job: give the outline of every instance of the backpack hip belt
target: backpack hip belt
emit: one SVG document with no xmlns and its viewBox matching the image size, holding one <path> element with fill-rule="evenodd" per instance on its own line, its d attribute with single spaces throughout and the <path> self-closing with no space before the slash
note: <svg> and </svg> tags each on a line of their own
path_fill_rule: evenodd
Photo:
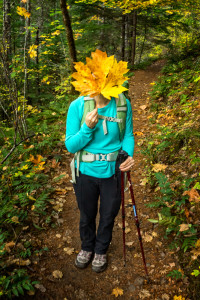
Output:
<svg viewBox="0 0 200 300">
<path fill-rule="evenodd" d="M 76 179 L 75 174 L 76 171 L 76 175 L 79 177 L 80 162 L 87 162 L 89 163 L 95 161 L 116 161 L 117 156 L 119 151 L 112 152 L 107 154 L 100 154 L 102 153 L 97 154 L 91 153 L 84 150 L 80 150 L 82 151 L 77 152 L 74 157 L 70 164 L 71 171 L 72 175 L 72 179 L 71 181 L 72 183 L 76 183 Z M 77 170 L 75 167 L 75 159 L 77 162 Z"/>
</svg>

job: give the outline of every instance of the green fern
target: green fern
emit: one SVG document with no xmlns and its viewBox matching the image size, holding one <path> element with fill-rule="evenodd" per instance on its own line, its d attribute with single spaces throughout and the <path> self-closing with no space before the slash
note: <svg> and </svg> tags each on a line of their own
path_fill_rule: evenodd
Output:
<svg viewBox="0 0 200 300">
<path fill-rule="evenodd" d="M 185 277 L 181 272 L 177 270 L 174 270 L 170 272 L 165 276 L 170 277 L 171 277 L 175 279 L 183 279 L 181 278 Z"/>
</svg>

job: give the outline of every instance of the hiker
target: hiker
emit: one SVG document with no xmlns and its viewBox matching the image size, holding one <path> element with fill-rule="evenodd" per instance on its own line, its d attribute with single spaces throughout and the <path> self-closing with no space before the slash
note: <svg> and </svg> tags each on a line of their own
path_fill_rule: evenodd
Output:
<svg viewBox="0 0 200 300">
<path fill-rule="evenodd" d="M 132 111 L 131 104 L 122 93 L 125 89 L 121 84 L 129 78 L 124 76 L 128 71 L 126 62 L 117 62 L 114 56 L 108 57 L 106 53 L 96 49 L 92 54 L 92 59 L 86 58 L 87 63 L 85 66 L 82 62 L 75 63 L 76 72 L 71 75 L 77 80 L 72 83 L 81 94 L 79 97 L 70 104 L 67 116 L 65 145 L 69 152 L 76 154 L 71 163 L 72 179 L 78 206 L 80 213 L 80 222 L 79 226 L 81 242 L 81 249 L 76 258 L 75 263 L 76 267 L 83 269 L 92 261 L 92 270 L 98 273 L 104 271 L 107 266 L 107 251 L 112 238 L 112 232 L 115 218 L 119 212 L 121 201 L 120 172 L 129 171 L 133 166 L 134 138 L 133 134 Z M 120 171 L 115 174 L 116 159 L 120 149 L 126 151 L 129 156 L 119 167 Z M 100 196 L 99 219 L 99 224 L 96 232 L 96 219 L 98 208 L 98 200 Z"/>
</svg>

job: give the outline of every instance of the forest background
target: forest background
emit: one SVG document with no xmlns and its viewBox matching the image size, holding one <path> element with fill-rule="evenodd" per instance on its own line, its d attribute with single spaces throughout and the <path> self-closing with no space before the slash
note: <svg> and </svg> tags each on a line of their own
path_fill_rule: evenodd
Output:
<svg viewBox="0 0 200 300">
<path fill-rule="evenodd" d="M 162 224 L 173 248 L 177 248 L 182 264 L 182 270 L 176 270 L 169 275 L 177 279 L 188 277 L 192 284 L 193 290 L 197 290 L 200 275 L 199 264 L 200 247 L 199 224 L 200 201 L 199 146 L 200 41 L 200 5 L 198 0 L 176 1 L 171 0 L 123 1 L 106 0 L 102 1 L 28 0 L 15 1 L 9 0 L 0 0 L 1 15 L 0 20 L 1 31 L 0 60 L 0 175 L 1 184 L 0 191 L 0 295 L 7 297 L 17 296 L 33 289 L 36 282 L 29 277 L 28 266 L 33 255 L 40 255 L 49 249 L 41 248 L 28 240 L 28 233 L 54 227 L 57 209 L 51 196 L 55 191 L 48 181 L 52 171 L 62 158 L 59 152 L 59 147 L 64 147 L 65 132 L 59 131 L 65 124 L 68 106 L 77 96 L 71 85 L 71 75 L 74 69 L 73 61 L 84 61 L 97 48 L 107 52 L 109 56 L 114 54 L 117 59 L 128 61 L 129 68 L 133 73 L 136 69 L 145 67 L 158 59 L 165 59 L 166 63 L 158 82 L 152 82 L 151 104 L 152 116 L 148 121 L 157 124 L 157 130 L 148 137 L 143 138 L 141 133 L 141 142 L 146 159 L 146 183 L 155 191 L 156 199 L 151 207 L 159 208 L 158 219 L 149 222 Z"/>
</svg>

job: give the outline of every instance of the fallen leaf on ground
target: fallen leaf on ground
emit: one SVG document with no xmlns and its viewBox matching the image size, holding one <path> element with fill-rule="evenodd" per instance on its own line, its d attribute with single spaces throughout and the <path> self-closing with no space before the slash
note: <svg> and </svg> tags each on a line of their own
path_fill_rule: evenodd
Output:
<svg viewBox="0 0 200 300">
<path fill-rule="evenodd" d="M 19 223 L 19 218 L 16 216 L 14 216 L 10 219 L 15 223 Z"/>
<path fill-rule="evenodd" d="M 130 231 L 131 233 L 131 229 L 128 227 L 125 228 L 125 232 L 127 235 Z"/>
<path fill-rule="evenodd" d="M 132 246 L 134 242 L 133 241 L 131 242 L 126 242 L 127 247 L 128 246 Z"/>
<path fill-rule="evenodd" d="M 145 186 L 148 182 L 147 178 L 143 178 L 145 179 L 141 179 L 140 182 L 141 182 L 140 185 Z"/>
<path fill-rule="evenodd" d="M 198 258 L 199 255 L 200 257 L 200 248 L 196 249 L 194 249 L 190 252 L 194 255 L 190 258 L 192 258 L 192 260 L 194 260 Z"/>
<path fill-rule="evenodd" d="M 55 192 L 58 194 L 66 194 L 67 192 L 67 190 L 65 189 L 64 189 L 59 188 L 55 189 Z"/>
<path fill-rule="evenodd" d="M 72 242 L 72 238 L 69 236 L 67 237 L 63 237 L 63 241 L 64 241 L 70 244 Z"/>
<path fill-rule="evenodd" d="M 72 255 L 74 252 L 74 248 L 67 247 L 63 249 L 68 255 Z"/>
<path fill-rule="evenodd" d="M 169 295 L 165 293 L 166 294 L 164 294 L 160 297 L 162 297 L 162 300 L 170 300 L 170 299 Z"/>
<path fill-rule="evenodd" d="M 44 293 L 45 291 L 46 293 L 46 288 L 41 284 L 35 284 L 35 287 L 40 290 L 40 291 Z"/>
<path fill-rule="evenodd" d="M 193 188 L 191 190 L 187 191 L 184 192 L 183 195 L 188 195 L 189 197 L 189 201 L 192 202 L 193 202 L 193 201 L 197 203 L 200 202 L 200 196 L 197 190 Z"/>
<path fill-rule="evenodd" d="M 6 243 L 3 249 L 4 250 L 10 253 L 11 251 L 10 247 L 11 248 L 13 248 L 15 246 L 15 242 L 11 241 L 11 242 Z"/>
<path fill-rule="evenodd" d="M 147 108 L 147 105 L 144 105 L 140 106 L 141 109 L 144 110 Z"/>
<path fill-rule="evenodd" d="M 179 231 L 182 232 L 188 230 L 190 228 L 189 224 L 181 224 L 179 225 L 180 227 Z"/>
<path fill-rule="evenodd" d="M 185 300 L 185 297 L 182 297 L 181 295 L 179 296 L 175 296 L 174 295 L 173 300 Z"/>
<path fill-rule="evenodd" d="M 118 288 L 113 289 L 112 291 L 112 295 L 114 295 L 116 297 L 123 295 L 123 289 L 121 289 L 117 287 Z"/>
<path fill-rule="evenodd" d="M 122 229 L 123 226 L 122 223 L 118 223 L 118 226 Z M 127 221 L 125 221 L 125 227 L 127 227 L 129 225 Z"/>
<path fill-rule="evenodd" d="M 157 242 L 157 244 L 160 248 L 162 244 L 162 242 Z"/>
<path fill-rule="evenodd" d="M 31 296 L 35 295 L 35 291 L 31 290 L 27 291 L 26 293 Z"/>
<path fill-rule="evenodd" d="M 170 268 L 175 267 L 175 263 L 169 263 L 169 266 L 172 267 Z"/>
<path fill-rule="evenodd" d="M 7 261 L 7 264 L 10 265 L 15 264 L 21 266 L 27 266 L 31 264 L 31 261 L 29 259 L 25 260 L 24 260 L 17 258 L 16 259 L 10 260 Z"/>
<path fill-rule="evenodd" d="M 66 187 L 67 192 L 68 191 L 72 191 L 73 189 L 73 187 Z"/>
<path fill-rule="evenodd" d="M 151 242 L 153 238 L 151 235 L 147 234 L 145 234 L 144 238 L 143 236 L 144 241 L 149 242 Z"/>
<path fill-rule="evenodd" d="M 200 248 L 200 239 L 198 239 L 195 245 L 195 248 Z"/>
<path fill-rule="evenodd" d="M 137 131 L 139 132 L 134 132 L 134 136 L 143 136 L 145 134 L 143 132 Z"/>
<path fill-rule="evenodd" d="M 137 258 L 141 256 L 139 253 L 135 253 L 137 254 L 134 254 L 134 258 Z"/>
<path fill-rule="evenodd" d="M 155 237 L 159 236 L 158 235 L 156 232 L 152 232 L 152 236 Z"/>
<path fill-rule="evenodd" d="M 53 209 L 56 211 L 62 211 L 63 210 L 60 205 L 56 205 L 52 207 L 54 208 Z"/>
<path fill-rule="evenodd" d="M 51 166 L 53 168 L 57 168 L 60 164 L 60 162 L 57 162 L 56 159 L 52 159 Z"/>
<path fill-rule="evenodd" d="M 57 270 L 56 270 L 52 272 L 53 277 L 57 279 L 59 279 L 63 277 L 63 273 L 61 271 Z"/>
<path fill-rule="evenodd" d="M 160 270 L 160 273 L 161 275 L 166 274 L 167 270 L 163 269 L 164 270 Z"/>
<path fill-rule="evenodd" d="M 56 234 L 57 239 L 58 238 L 61 238 L 61 234 Z"/>
<path fill-rule="evenodd" d="M 145 299 L 146 297 L 150 297 L 151 296 L 149 291 L 144 289 L 145 290 L 141 290 L 139 294 L 139 296 L 141 299 Z"/>
<path fill-rule="evenodd" d="M 152 171 L 157 172 L 159 172 L 166 169 L 167 167 L 167 165 L 161 164 L 157 163 L 159 164 L 153 164 L 153 166 Z"/>
</svg>

